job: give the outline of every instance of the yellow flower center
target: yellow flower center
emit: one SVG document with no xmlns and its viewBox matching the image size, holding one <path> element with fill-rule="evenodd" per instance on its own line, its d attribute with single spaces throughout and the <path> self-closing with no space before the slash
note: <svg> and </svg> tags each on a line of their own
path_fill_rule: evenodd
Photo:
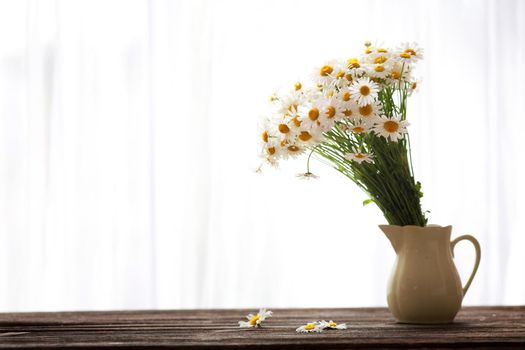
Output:
<svg viewBox="0 0 525 350">
<path fill-rule="evenodd" d="M 328 106 L 326 111 L 325 113 L 327 117 L 328 119 L 329 117 L 329 119 L 334 117 L 336 113 L 336 109 L 332 106 Z"/>
<path fill-rule="evenodd" d="M 377 48 L 377 52 L 383 53 L 387 53 L 388 51 L 384 48 Z"/>
<path fill-rule="evenodd" d="M 372 51 L 371 49 L 367 47 L 365 50 L 365 54 L 369 54 L 373 52 Z"/>
<path fill-rule="evenodd" d="M 347 102 L 348 101 L 350 100 L 350 95 L 351 97 L 350 91 L 349 93 L 348 91 L 344 93 L 342 97 L 343 101 Z"/>
<path fill-rule="evenodd" d="M 329 322 L 328 325 L 329 327 L 334 328 L 337 326 L 337 323 L 333 321 Z"/>
<path fill-rule="evenodd" d="M 267 149 L 267 153 L 270 155 L 274 155 L 276 151 L 275 147 L 270 147 Z"/>
<path fill-rule="evenodd" d="M 271 102 L 278 100 L 277 96 L 274 94 L 270 96 L 269 99 Z"/>
<path fill-rule="evenodd" d="M 292 111 L 293 109 L 297 110 L 298 106 L 298 104 L 292 104 L 288 107 L 288 111 Z"/>
<path fill-rule="evenodd" d="M 314 121 L 318 119 L 319 115 L 319 110 L 316 108 L 312 108 L 308 113 L 308 118 L 312 121 Z"/>
<path fill-rule="evenodd" d="M 371 115 L 373 111 L 373 109 L 372 105 L 368 104 L 370 105 L 364 105 L 366 106 L 359 107 L 359 112 L 362 116 L 367 117 Z"/>
<path fill-rule="evenodd" d="M 289 127 L 285 124 L 280 124 L 278 125 L 278 129 L 281 133 L 285 134 L 289 132 L 290 131 Z"/>
<path fill-rule="evenodd" d="M 359 91 L 362 96 L 366 96 L 370 94 L 370 88 L 368 86 L 364 85 L 362 86 L 361 86 Z"/>
<path fill-rule="evenodd" d="M 416 54 L 415 50 L 411 49 L 412 48 L 408 48 L 404 50 L 404 53 L 407 53 L 413 56 L 417 55 Z"/>
<path fill-rule="evenodd" d="M 353 128 L 352 131 L 356 133 L 360 133 L 364 132 L 365 129 L 364 128 L 360 126 L 357 126 Z"/>
<path fill-rule="evenodd" d="M 262 134 L 262 139 L 266 144 L 268 141 L 268 135 L 267 131 L 264 131 Z"/>
<path fill-rule="evenodd" d="M 404 52 L 400 54 L 400 57 L 405 58 L 407 59 L 411 57 L 411 54 L 406 52 Z"/>
<path fill-rule="evenodd" d="M 374 70 L 377 72 L 383 72 L 385 70 L 384 66 L 380 65 L 378 65 L 374 67 Z"/>
<path fill-rule="evenodd" d="M 309 323 L 305 325 L 304 328 L 305 330 L 309 331 L 315 329 L 315 324 L 313 323 Z"/>
<path fill-rule="evenodd" d="M 374 59 L 374 63 L 379 64 L 381 64 L 387 61 L 387 57 L 383 56 L 379 56 Z"/>
<path fill-rule="evenodd" d="M 300 82 L 296 82 L 294 86 L 296 91 L 301 89 L 302 88 L 302 84 Z"/>
<path fill-rule="evenodd" d="M 336 76 L 337 79 L 343 78 L 345 76 L 345 72 L 343 71 L 341 71 L 337 73 Z"/>
<path fill-rule="evenodd" d="M 397 122 L 390 120 L 385 122 L 383 127 L 384 127 L 385 130 L 391 133 L 395 132 L 399 129 L 399 125 Z"/>
<path fill-rule="evenodd" d="M 348 109 L 346 110 L 344 110 L 343 113 L 345 116 L 349 117 L 353 114 L 352 111 L 353 110 Z"/>
<path fill-rule="evenodd" d="M 395 79 L 399 79 L 400 77 L 400 72 L 398 71 L 392 71 L 391 74 L 392 78 Z"/>
<path fill-rule="evenodd" d="M 333 68 L 331 66 L 327 65 L 326 65 L 322 67 L 321 67 L 320 71 L 320 75 L 322 76 L 326 76 L 332 73 L 333 72 Z"/>
<path fill-rule="evenodd" d="M 300 148 L 294 145 L 287 147 L 288 150 L 292 152 L 296 152 L 300 150 Z"/>
<path fill-rule="evenodd" d="M 295 127 L 300 127 L 301 123 L 301 122 L 298 118 L 297 116 L 293 118 L 292 121 Z"/>
<path fill-rule="evenodd" d="M 351 81 L 349 82 L 353 81 L 353 78 L 351 74 L 346 74 L 345 78 L 349 81 Z"/>
<path fill-rule="evenodd" d="M 312 135 L 308 134 L 310 133 L 306 131 L 302 131 L 299 136 L 298 136 L 301 141 L 305 142 L 311 139 L 312 137 Z"/>
<path fill-rule="evenodd" d="M 365 157 L 365 155 L 361 153 L 358 153 L 354 154 L 354 157 L 360 159 L 366 158 Z"/>
<path fill-rule="evenodd" d="M 411 89 L 414 90 L 417 88 L 417 82 L 413 82 L 415 83 L 412 83 Z"/>
<path fill-rule="evenodd" d="M 360 66 L 359 62 L 357 58 L 351 58 L 347 60 L 347 64 L 348 68 L 359 68 Z"/>
<path fill-rule="evenodd" d="M 335 91 L 331 90 L 326 94 L 330 97 L 333 97 L 334 92 Z"/>
<path fill-rule="evenodd" d="M 287 140 L 283 140 L 280 142 L 280 146 L 283 147 L 287 145 L 288 143 L 288 141 Z"/>
<path fill-rule="evenodd" d="M 250 325 L 254 326 L 258 323 L 257 322 L 260 318 L 260 316 L 259 315 L 255 315 L 250 318 L 249 323 Z"/>
</svg>

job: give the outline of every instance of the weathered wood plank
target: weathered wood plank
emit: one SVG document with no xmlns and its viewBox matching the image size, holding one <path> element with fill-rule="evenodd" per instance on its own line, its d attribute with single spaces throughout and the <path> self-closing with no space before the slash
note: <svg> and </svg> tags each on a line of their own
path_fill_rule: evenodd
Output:
<svg viewBox="0 0 525 350">
<path fill-rule="evenodd" d="M 20 313 L 0 314 L 0 348 L 27 349 L 60 349 L 69 348 L 84 349 L 103 348 L 150 349 L 237 349 L 247 347 L 259 349 L 341 349 L 364 348 L 368 349 L 431 348 L 435 349 L 458 348 L 504 348 L 525 349 L 525 306 L 519 307 L 488 307 L 464 308 L 458 315 L 455 324 L 425 326 L 397 324 L 387 310 L 382 308 L 350 309 L 274 309 L 274 315 L 259 329 L 239 329 L 237 324 L 250 310 L 197 310 L 39 313 Z M 348 323 L 348 330 L 326 331 L 320 334 L 297 334 L 295 328 L 307 322 L 322 319 Z"/>
</svg>

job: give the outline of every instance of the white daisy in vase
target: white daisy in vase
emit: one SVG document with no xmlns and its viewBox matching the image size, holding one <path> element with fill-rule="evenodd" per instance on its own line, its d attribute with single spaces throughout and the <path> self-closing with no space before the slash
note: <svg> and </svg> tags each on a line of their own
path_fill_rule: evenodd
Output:
<svg viewBox="0 0 525 350">
<path fill-rule="evenodd" d="M 353 80 L 362 76 L 366 71 L 364 67 L 363 68 L 363 63 L 360 59 L 356 57 L 352 57 L 347 60 L 347 67 L 349 74 L 350 72 L 350 77 L 347 78 L 347 80 Z M 348 78 L 352 77 L 352 79 Z"/>
<path fill-rule="evenodd" d="M 284 160 L 291 158 L 293 159 L 299 156 L 305 152 L 307 148 L 297 142 L 290 142 L 282 141 L 281 144 L 281 158 L 286 159 Z"/>
<path fill-rule="evenodd" d="M 369 77 L 365 77 L 356 80 L 350 87 L 351 97 L 359 106 L 363 106 L 368 105 L 374 102 L 378 95 L 379 90 L 379 86 L 376 82 L 371 81 Z"/>
<path fill-rule="evenodd" d="M 389 69 L 388 76 L 394 83 L 399 81 L 400 79 L 403 80 L 409 80 L 410 78 L 410 73 L 411 71 L 410 66 L 405 65 L 399 62 L 395 62 Z"/>
<path fill-rule="evenodd" d="M 371 125 L 362 121 L 361 119 L 357 119 L 352 125 L 349 125 L 347 130 L 356 134 L 362 134 L 367 132 L 371 130 Z"/>
<path fill-rule="evenodd" d="M 358 107 L 356 103 L 352 101 L 345 101 L 341 102 L 341 112 L 344 116 L 345 119 L 354 119 L 358 117 Z"/>
<path fill-rule="evenodd" d="M 372 163 L 374 162 L 373 157 L 374 159 L 374 155 L 370 153 L 366 153 L 357 151 L 352 152 L 354 153 L 348 153 L 344 156 L 347 160 L 354 161 L 360 164 L 364 162 L 367 163 Z"/>
<path fill-rule="evenodd" d="M 297 328 L 296 331 L 296 332 L 301 333 L 308 333 L 317 332 L 319 333 L 323 331 L 324 327 L 318 322 L 311 322 Z"/>
<path fill-rule="evenodd" d="M 271 135 L 282 141 L 292 142 L 297 136 L 298 131 L 293 122 L 293 119 L 289 116 L 285 116 L 283 117 L 276 117 L 275 120 L 270 127 L 269 131 Z"/>
<path fill-rule="evenodd" d="M 337 71 L 339 65 L 337 61 L 333 60 L 326 62 L 322 65 L 315 68 L 311 75 L 316 85 L 322 87 L 330 86 L 334 82 Z"/>
<path fill-rule="evenodd" d="M 247 321 L 239 321 L 239 327 L 244 328 L 250 328 L 261 327 L 262 322 L 266 320 L 268 318 L 272 316 L 272 311 L 267 310 L 263 308 L 262 307 L 257 314 L 250 314 L 245 317 L 249 320 Z"/>
<path fill-rule="evenodd" d="M 274 95 L 278 97 L 276 97 L 276 101 L 274 101 L 276 106 L 276 110 L 277 114 L 283 115 L 288 113 L 292 111 L 293 109 L 297 110 L 299 106 L 305 102 L 305 94 L 300 90 L 295 90 L 293 92 L 279 96 L 280 95 Z"/>
<path fill-rule="evenodd" d="M 347 86 L 351 84 L 353 80 L 353 77 L 351 73 L 347 68 L 345 65 L 340 62 L 337 62 L 334 66 L 333 76 L 334 78 L 332 82 L 332 85 L 337 88 L 340 89 Z"/>
<path fill-rule="evenodd" d="M 307 180 L 312 179 L 316 179 L 320 177 L 308 171 L 304 173 L 300 173 L 295 176 L 299 178 L 299 179 L 303 179 Z"/>
<path fill-rule="evenodd" d="M 322 129 L 326 131 L 333 127 L 334 123 L 340 120 L 346 116 L 343 113 L 344 107 L 341 103 L 338 98 L 334 96 L 326 99 L 320 114 L 319 122 Z"/>
<path fill-rule="evenodd" d="M 323 327 L 325 329 L 334 329 L 338 330 L 347 329 L 347 327 L 345 323 L 343 323 L 339 324 L 331 320 L 329 321 L 327 321 L 323 320 L 319 322 Z"/>
<path fill-rule="evenodd" d="M 321 123 L 320 122 L 320 118 L 323 118 L 322 113 L 324 113 L 325 108 L 325 104 L 323 98 L 318 98 L 320 99 L 315 99 L 309 103 L 301 106 L 299 106 L 299 110 L 298 112 L 300 116 L 301 127 L 308 130 L 313 129 L 320 128 Z"/>
<path fill-rule="evenodd" d="M 314 129 L 310 129 L 306 130 L 300 129 L 297 135 L 297 143 L 298 143 L 304 147 L 313 146 L 318 144 L 322 142 L 324 138 L 322 129 L 318 128 L 312 128 Z"/>
<path fill-rule="evenodd" d="M 384 49 L 381 49 L 381 51 L 378 51 L 367 56 L 367 63 L 375 65 L 386 65 L 390 64 L 393 60 L 393 55 Z"/>
<path fill-rule="evenodd" d="M 417 79 L 419 80 L 415 80 L 409 81 L 409 88 L 408 92 L 409 96 L 413 94 L 414 92 L 418 92 L 419 91 L 419 87 L 421 83 L 421 79 Z"/>
<path fill-rule="evenodd" d="M 397 51 L 397 57 L 399 61 L 413 63 L 423 58 L 423 49 L 419 47 L 416 43 L 405 43 L 401 45 L 401 46 Z"/>
<path fill-rule="evenodd" d="M 402 120 L 398 117 L 392 117 L 390 118 L 384 117 L 377 119 L 374 128 L 375 133 L 386 138 L 387 140 L 390 139 L 390 141 L 396 142 L 400 139 L 402 139 L 407 132 L 407 128 L 409 124 L 406 120 Z"/>
<path fill-rule="evenodd" d="M 277 166 L 282 153 L 282 149 L 278 140 L 274 137 L 269 137 L 267 142 L 264 142 L 262 148 L 260 156 L 266 160 L 270 165 Z"/>
<path fill-rule="evenodd" d="M 355 117 L 358 117 L 366 123 L 370 124 L 374 123 L 375 119 L 381 115 L 382 113 L 382 107 L 380 103 L 381 102 L 375 101 L 373 103 L 362 106 L 358 106 L 356 109 Z"/>
<path fill-rule="evenodd" d="M 385 63 L 387 64 L 375 64 L 367 65 L 367 67 L 369 71 L 368 73 L 371 77 L 376 78 L 383 79 L 389 76 L 391 64 Z"/>
</svg>

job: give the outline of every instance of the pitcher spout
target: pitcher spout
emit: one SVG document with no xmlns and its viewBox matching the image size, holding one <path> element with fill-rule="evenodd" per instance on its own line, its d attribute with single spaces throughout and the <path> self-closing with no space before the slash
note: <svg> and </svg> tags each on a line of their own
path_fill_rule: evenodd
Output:
<svg viewBox="0 0 525 350">
<path fill-rule="evenodd" d="M 403 244 L 404 237 L 403 232 L 403 228 L 402 226 L 390 225 L 379 225 L 380 228 L 384 233 L 391 243 L 396 253 L 396 254 L 400 251 Z"/>
</svg>

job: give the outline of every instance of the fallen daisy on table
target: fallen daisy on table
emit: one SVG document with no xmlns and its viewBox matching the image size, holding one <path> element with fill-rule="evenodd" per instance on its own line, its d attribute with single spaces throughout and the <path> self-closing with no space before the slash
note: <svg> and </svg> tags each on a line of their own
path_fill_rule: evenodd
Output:
<svg viewBox="0 0 525 350">
<path fill-rule="evenodd" d="M 335 322 L 331 320 L 327 322 L 323 320 L 319 322 L 324 326 L 324 329 L 347 329 L 347 327 L 345 323 L 338 324 Z"/>
<path fill-rule="evenodd" d="M 296 332 L 301 333 L 321 332 L 323 331 L 323 326 L 318 322 L 311 322 L 313 323 L 308 323 L 305 325 L 301 326 L 296 329 Z"/>
<path fill-rule="evenodd" d="M 301 333 L 322 332 L 323 330 L 330 329 L 337 329 L 335 330 L 347 329 L 346 323 L 338 324 L 332 320 L 328 321 L 322 320 L 323 321 L 319 321 L 308 323 L 296 329 L 297 332 Z"/>
<path fill-rule="evenodd" d="M 271 317 L 272 315 L 272 311 L 267 310 L 263 308 L 262 307 L 257 314 L 250 314 L 245 317 L 249 320 L 247 321 L 239 321 L 239 327 L 244 328 L 248 328 L 261 327 L 262 322 L 267 318 Z"/>
</svg>

